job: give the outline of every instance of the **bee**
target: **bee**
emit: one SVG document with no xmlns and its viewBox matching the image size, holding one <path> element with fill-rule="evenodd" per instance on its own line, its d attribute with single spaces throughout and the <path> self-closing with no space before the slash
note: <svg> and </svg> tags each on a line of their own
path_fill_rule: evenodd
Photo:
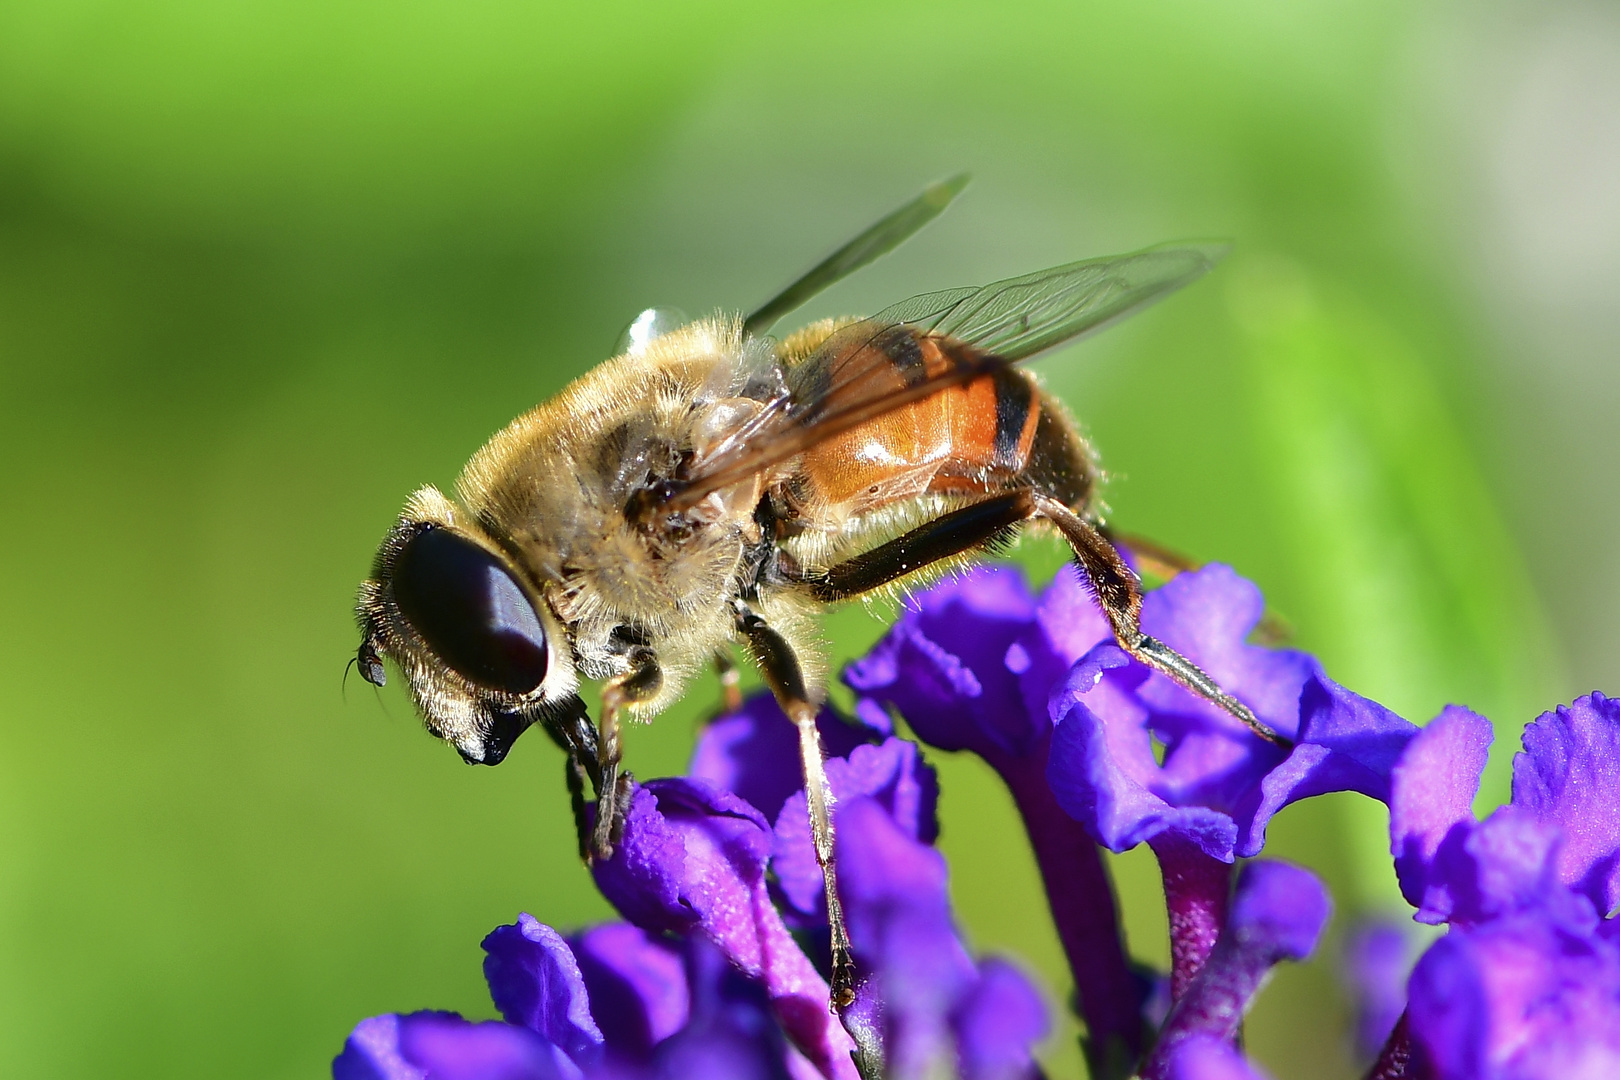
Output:
<svg viewBox="0 0 1620 1080">
<path fill-rule="evenodd" d="M 940 213 L 967 183 L 963 175 L 930 188 L 856 237 L 752 314 L 672 325 L 651 311 L 632 325 L 630 346 L 497 434 L 466 465 L 451 500 L 431 486 L 417 490 L 384 540 L 358 598 L 359 673 L 382 686 L 387 657 L 400 669 L 427 727 L 471 763 L 498 764 L 524 730 L 538 723 L 567 754 L 566 776 L 585 859 L 610 858 L 622 822 L 630 775 L 620 770 L 620 715 L 648 718 L 672 702 L 699 670 L 717 664 L 725 678 L 734 646 L 748 653 L 798 733 L 816 851 L 824 872 L 832 938 L 834 1007 L 853 1000 L 854 973 L 833 871 L 831 802 L 815 720 L 828 675 L 814 616 L 829 605 L 882 592 L 1007 541 L 1019 529 L 1039 522 L 1065 539 L 1121 647 L 1273 741 L 1279 738 L 1188 659 L 1141 631 L 1139 582 L 1098 518 L 1098 459 L 1062 405 L 1016 364 L 1139 310 L 1210 271 L 1223 249 L 1190 243 L 1077 262 L 981 287 L 922 294 L 864 319 L 818 321 L 777 341 L 767 333 L 780 318 L 829 285 L 887 252 Z M 602 682 L 599 718 L 592 725 L 581 692 L 583 679 Z"/>
</svg>

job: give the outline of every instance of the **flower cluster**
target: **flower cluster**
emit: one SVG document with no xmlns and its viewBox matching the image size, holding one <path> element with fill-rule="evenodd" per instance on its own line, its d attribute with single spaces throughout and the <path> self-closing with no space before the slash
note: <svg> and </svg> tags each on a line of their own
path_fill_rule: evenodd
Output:
<svg viewBox="0 0 1620 1080">
<path fill-rule="evenodd" d="M 828 1009 L 827 913 L 798 770 L 797 732 L 767 697 L 705 727 L 686 775 L 636 786 L 618 850 L 594 869 L 597 885 L 624 919 L 567 937 L 526 915 L 485 938 L 485 973 L 502 1020 L 478 1023 L 435 1011 L 376 1017 L 357 1026 L 334 1065 L 336 1080 L 638 1080 L 664 1077 L 1014 1080 L 1041 1076 L 1032 1051 L 1050 1027 L 1044 996 L 1012 962 L 972 954 L 951 915 L 945 860 L 935 848 L 937 783 L 918 746 L 978 754 L 1002 777 L 1020 813 L 1074 981 L 1090 1074 L 1108 1080 L 1239 1080 L 1260 1075 L 1237 1046 L 1242 1020 L 1276 964 L 1311 954 L 1331 914 L 1329 896 L 1309 871 L 1259 856 L 1270 820 L 1292 801 L 1352 790 L 1389 805 L 1395 872 L 1419 919 L 1451 927 L 1368 1023 L 1384 1044 L 1370 1076 L 1476 1080 L 1620 1076 L 1620 935 L 1610 914 L 1620 900 L 1620 704 L 1594 694 L 1531 724 L 1515 766 L 1513 802 L 1479 823 L 1470 812 L 1491 734 L 1487 721 L 1454 706 L 1422 729 L 1334 683 L 1310 655 L 1251 644 L 1264 604 L 1257 589 L 1223 566 L 1206 566 L 1147 594 L 1143 629 L 1194 660 L 1288 742 L 1274 745 L 1122 651 L 1076 577 L 1065 573 L 1038 597 L 1012 569 L 984 568 L 925 592 L 844 679 L 857 696 L 853 719 L 825 710 L 819 720 L 836 807 L 838 883 L 862 985 L 841 1016 Z M 1102 851 L 1149 844 L 1162 870 L 1171 938 L 1171 971 L 1156 979 L 1130 963 Z M 1365 966 L 1393 989 L 1400 960 L 1369 943 Z M 902 718 L 918 742 L 894 734 Z"/>
<path fill-rule="evenodd" d="M 1620 901 L 1620 702 L 1595 693 L 1543 715 L 1524 729 L 1521 752 L 1514 758 L 1511 802 L 1477 822 L 1471 810 L 1493 734 L 1489 722 L 1464 709 L 1449 707 L 1415 738 L 1395 766 L 1390 807 L 1392 849 L 1402 891 L 1423 922 L 1449 924 L 1449 931 L 1418 960 L 1409 982 L 1406 1017 L 1392 1038 L 1392 1055 L 1414 1054 L 1424 1075 L 1440 1077 L 1595 1078 L 1620 1076 L 1620 921 L 1611 917 Z"/>
</svg>

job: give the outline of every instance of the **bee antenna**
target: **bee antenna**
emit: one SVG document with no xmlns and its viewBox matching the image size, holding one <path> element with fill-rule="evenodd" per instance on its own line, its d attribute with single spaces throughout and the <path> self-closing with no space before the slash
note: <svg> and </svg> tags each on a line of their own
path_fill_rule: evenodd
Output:
<svg viewBox="0 0 1620 1080">
<path fill-rule="evenodd" d="M 358 664 L 358 660 L 357 656 L 351 656 L 345 666 L 342 678 L 341 687 L 341 691 L 342 698 L 345 704 L 347 703 L 346 692 L 346 685 L 349 672 Z"/>
</svg>

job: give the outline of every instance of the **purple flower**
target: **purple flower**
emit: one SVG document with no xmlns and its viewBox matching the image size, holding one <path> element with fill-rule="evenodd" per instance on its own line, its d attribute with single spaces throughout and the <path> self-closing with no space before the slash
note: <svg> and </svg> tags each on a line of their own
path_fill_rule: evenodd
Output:
<svg viewBox="0 0 1620 1080">
<path fill-rule="evenodd" d="M 740 1080 L 789 1080 L 795 1066 L 804 1062 L 787 1048 L 780 1026 L 771 1019 L 771 1004 L 763 986 L 741 973 L 719 950 L 700 938 L 693 938 L 686 951 L 691 995 L 691 1013 L 688 1022 L 656 1046 L 652 1055 L 653 1073 L 660 1080 L 683 1080 L 694 1077 L 725 1077 Z M 821 1075 L 811 1068 L 810 1075 Z"/>
<path fill-rule="evenodd" d="M 1452 929 L 1419 960 L 1409 983 L 1408 1023 L 1413 1054 L 1435 1077 L 1504 1080 L 1620 1075 L 1620 945 L 1612 920 L 1603 919 L 1614 903 L 1620 830 L 1620 704 L 1595 693 L 1540 717 L 1524 730 L 1523 751 L 1515 757 L 1512 801 L 1479 823 L 1470 812 L 1492 734 L 1488 721 L 1451 707 L 1414 739 L 1397 764 L 1391 810 L 1391 843 L 1401 887 L 1423 922 L 1449 922 Z"/>
<path fill-rule="evenodd" d="M 1591 900 L 1599 914 L 1609 914 L 1620 904 L 1620 702 L 1595 693 L 1539 717 L 1523 733 L 1524 752 L 1514 760 L 1512 802 L 1542 822 L 1560 827 L 1562 837 L 1557 860 L 1558 877 L 1571 888 Z"/>
<path fill-rule="evenodd" d="M 573 951 L 556 931 L 523 913 L 516 924 L 499 927 L 484 939 L 485 957 L 484 970 L 494 1004 L 510 1024 L 519 1025 L 543 1036 L 579 1066 L 587 1067 L 599 1060 L 604 1039 L 592 1015 L 586 986 Z"/>
<path fill-rule="evenodd" d="M 1290 750 L 1266 742 L 1218 708 L 1130 658 L 1109 641 L 1090 649 L 1051 700 L 1050 711 L 1057 726 L 1048 777 L 1062 807 L 1087 825 L 1102 844 L 1117 852 L 1172 832 L 1220 862 L 1259 854 L 1270 819 L 1292 801 L 1333 791 L 1353 790 L 1387 802 L 1390 767 L 1416 728 L 1378 705 L 1349 694 L 1325 678 L 1309 655 L 1246 644 L 1264 609 L 1259 591 L 1228 568 L 1214 565 L 1181 576 L 1145 597 L 1143 628 L 1190 658 L 1294 745 Z"/>
<path fill-rule="evenodd" d="M 1107 624 L 1071 572 L 1060 575 L 1039 602 L 1031 597 L 1020 573 L 1007 568 L 981 567 L 923 592 L 868 655 L 847 668 L 844 679 L 867 701 L 896 707 L 922 741 L 941 750 L 975 752 L 1002 772 L 1017 761 L 1040 755 L 1051 732 L 1044 705 L 1051 687 L 1091 644 L 1108 636 Z M 862 716 L 883 715 L 869 705 Z"/>
<path fill-rule="evenodd" d="M 699 933 L 715 944 L 737 968 L 763 984 L 783 1027 L 796 1047 L 827 1077 L 853 1077 L 852 1042 L 828 1007 L 829 987 L 794 940 L 771 901 L 764 875 L 773 837 L 758 811 L 735 795 L 700 781 L 669 777 L 636 787 L 627 811 L 623 840 L 611 859 L 594 865 L 597 886 L 628 920 L 648 931 L 680 934 Z"/>
<path fill-rule="evenodd" d="M 557 1047 L 528 1029 L 498 1022 L 473 1023 L 448 1012 L 419 1012 L 401 1016 L 391 1014 L 368 1019 L 356 1027 L 333 1065 L 334 1080 L 574 1080 L 582 1074 Z"/>
<path fill-rule="evenodd" d="M 841 888 L 857 965 L 871 977 L 862 994 L 881 1003 L 881 1011 L 871 1018 L 886 1050 L 884 1075 L 894 1080 L 956 1074 L 968 1080 L 1009 1079 L 1033 1075 L 1031 1046 L 1047 1032 L 1046 1010 L 1037 992 L 1017 970 L 997 960 L 975 964 L 962 943 L 950 914 L 945 861 L 932 847 L 918 841 L 874 798 L 859 795 L 842 803 L 837 844 Z"/>
<path fill-rule="evenodd" d="M 931 845 L 938 833 L 936 816 L 937 784 L 933 770 L 924 763 L 915 744 L 892 737 L 880 745 L 857 745 L 846 758 L 828 758 L 827 773 L 834 800 L 835 827 L 849 801 L 861 796 L 878 800 L 893 824 L 919 843 Z M 809 827 L 807 800 L 802 788 L 786 801 L 776 819 L 772 865 L 783 900 L 802 926 L 826 926 L 825 891 Z"/>
<path fill-rule="evenodd" d="M 700 733 L 688 769 L 688 775 L 740 796 L 762 814 L 767 821 L 776 821 L 786 800 L 804 787 L 797 731 L 770 694 L 755 694 L 746 699 L 740 709 L 712 720 Z M 874 729 L 847 722 L 828 707 L 818 715 L 817 723 L 824 749 L 829 758 L 846 758 L 857 747 L 889 734 L 892 728 L 881 714 L 876 718 L 882 726 Z"/>
<path fill-rule="evenodd" d="M 1353 790 L 1390 803 L 1392 852 L 1400 884 L 1422 920 L 1450 925 L 1407 980 L 1406 1006 L 1370 1076 L 1376 1080 L 1545 1080 L 1620 1075 L 1620 920 L 1608 918 L 1620 897 L 1620 705 L 1595 693 L 1532 723 L 1514 765 L 1513 801 L 1479 822 L 1471 815 L 1491 736 L 1487 721 L 1453 706 L 1422 731 L 1326 679 L 1310 657 L 1247 644 L 1262 607 L 1258 591 L 1224 567 L 1207 567 L 1147 596 L 1146 630 L 1191 657 L 1294 744 L 1279 749 L 1123 653 L 1072 574 L 1034 598 L 1013 571 L 983 570 L 930 591 L 849 674 L 861 726 L 825 711 L 819 719 L 833 794 L 839 888 L 860 980 L 854 1005 L 834 1016 L 825 979 L 789 926 L 825 961 L 824 887 L 810 839 L 794 729 L 771 701 L 759 698 L 704 729 L 688 777 L 659 779 L 631 789 L 621 843 L 593 869 L 599 887 L 627 920 L 563 936 L 527 914 L 486 936 L 485 973 L 501 1022 L 430 1012 L 374 1017 L 356 1027 L 333 1066 L 336 1080 L 810 1080 L 1035 1079 L 1033 1049 L 1050 1023 L 1040 993 L 1012 963 L 973 957 L 952 917 L 946 861 L 935 848 L 937 783 L 917 746 L 892 735 L 891 710 L 937 748 L 976 752 L 1000 774 L 1019 807 L 1075 979 L 1093 1075 L 1114 1080 L 1260 1080 L 1234 1043 L 1242 1020 L 1277 963 L 1313 952 L 1332 906 L 1309 872 L 1277 862 L 1233 863 L 1261 851 L 1268 822 L 1285 804 L 1323 792 Z M 1173 962 L 1168 1003 L 1149 1017 L 1143 981 L 1129 970 L 1099 843 L 1118 850 L 1147 841 L 1163 871 Z M 1367 1040 L 1391 1029 L 1405 954 L 1398 939 L 1360 938 L 1350 967 L 1377 996 Z"/>
<path fill-rule="evenodd" d="M 1038 600 L 1031 596 L 1019 572 L 986 566 L 923 592 L 870 653 L 846 669 L 845 680 L 859 693 L 858 714 L 875 723 L 892 707 L 904 717 L 921 740 L 944 751 L 968 750 L 982 757 L 1003 778 L 1020 812 L 1045 883 L 1049 904 L 1075 980 L 1080 1009 L 1088 1026 L 1088 1056 L 1099 1075 L 1116 1075 L 1118 1063 L 1133 1060 L 1145 1045 L 1144 989 L 1132 971 L 1121 940 L 1117 907 L 1097 847 L 1079 824 L 1059 809 L 1045 775 L 1053 733 L 1046 700 L 1073 662 L 1110 631 L 1074 573 L 1062 573 Z"/>
<path fill-rule="evenodd" d="M 1579 895 L 1597 915 L 1610 913 L 1620 894 L 1620 703 L 1595 693 L 1539 717 L 1524 730 L 1523 751 L 1514 757 L 1512 801 L 1484 823 L 1475 822 L 1471 809 L 1492 737 L 1490 722 L 1455 706 L 1449 707 L 1414 740 L 1396 765 L 1390 842 L 1403 892 L 1424 922 L 1470 923 Z"/>
<path fill-rule="evenodd" d="M 612 997 L 592 1003 L 607 1022 L 618 1006 L 656 1010 L 660 995 L 690 1005 L 676 1026 L 651 1046 L 608 1044 L 605 1058 L 601 1039 L 579 1038 L 597 1029 L 584 1005 L 581 983 L 566 944 L 550 929 L 525 916 L 519 925 L 499 928 L 485 943 L 494 962 L 491 989 L 498 1002 L 505 998 L 507 1022 L 470 1022 L 454 1014 L 430 1012 L 377 1017 L 361 1022 L 334 1063 L 334 1080 L 683 1080 L 694 1075 L 726 1080 L 778 1080 L 821 1075 L 786 1045 L 761 986 L 735 970 L 715 948 L 700 938 L 687 939 L 679 946 L 679 989 L 666 984 L 667 971 L 654 978 L 649 998 L 635 1003 Z M 620 961 L 644 962 L 644 946 L 628 935 L 614 933 L 612 950 Z M 531 1025 L 533 1020 L 575 1045 L 573 1051 Z"/>
<path fill-rule="evenodd" d="M 1051 697 L 1049 711 L 1056 726 L 1047 776 L 1059 804 L 1105 846 L 1115 852 L 1150 843 L 1163 871 L 1172 931 L 1172 996 L 1179 998 L 1213 947 L 1225 919 L 1230 876 L 1227 863 L 1260 853 L 1270 819 L 1287 804 L 1315 795 L 1350 789 L 1387 802 L 1393 761 L 1417 729 L 1394 714 L 1331 683 L 1309 655 L 1247 644 L 1265 608 L 1258 589 L 1225 566 L 1213 565 L 1179 577 L 1144 598 L 1143 628 L 1193 660 L 1254 711 L 1261 720 L 1294 743 L 1289 749 L 1266 742 L 1218 708 L 1136 661 L 1107 639 L 1090 648 Z"/>
<path fill-rule="evenodd" d="M 1411 977 L 1409 1016 L 1413 1037 L 1432 1074 L 1444 1080 L 1599 1080 L 1620 1075 L 1620 949 L 1593 931 L 1531 909 L 1451 932 L 1421 957 Z"/>
<path fill-rule="evenodd" d="M 973 1080 L 1026 1077 L 1034 1066 L 1030 1048 L 1045 1032 L 1048 1018 L 1039 994 L 1014 967 L 992 959 L 976 965 L 959 937 L 950 911 L 944 861 L 935 849 L 937 782 L 914 743 L 890 737 L 880 743 L 854 742 L 844 755 L 827 759 L 827 775 L 833 792 L 840 888 L 858 969 L 869 977 L 860 1002 L 845 1019 L 885 1059 L 875 1064 L 890 1078 L 925 1076 L 938 1069 Z M 750 705 L 708 728 L 694 756 L 694 764 L 728 760 L 724 770 L 708 766 L 709 775 L 724 775 L 741 790 L 773 790 L 760 782 L 789 764 L 798 773 L 796 739 L 779 739 L 756 729 L 767 727 L 793 730 L 778 710 Z M 809 831 L 806 801 L 802 787 L 783 803 L 777 817 L 770 865 L 784 911 L 821 943 L 827 932 L 823 881 Z M 758 754 L 725 760 L 709 746 L 717 728 L 722 745 L 775 749 L 775 759 Z M 854 730 L 832 717 L 836 730 Z"/>
<path fill-rule="evenodd" d="M 608 1054 L 636 1061 L 648 1060 L 654 1047 L 686 1025 L 692 1011 L 683 948 L 676 939 L 654 934 L 626 923 L 610 923 L 593 927 L 575 936 L 569 944 L 576 959 Z"/>
</svg>

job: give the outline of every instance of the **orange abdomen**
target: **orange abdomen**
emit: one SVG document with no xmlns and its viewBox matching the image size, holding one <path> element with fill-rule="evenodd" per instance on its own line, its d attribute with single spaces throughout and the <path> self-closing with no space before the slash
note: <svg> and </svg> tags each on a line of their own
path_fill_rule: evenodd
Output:
<svg viewBox="0 0 1620 1080">
<path fill-rule="evenodd" d="M 888 502 L 930 491 L 967 492 L 997 490 L 1028 466 L 1040 413 L 1039 396 L 1026 375 L 1007 367 L 941 391 L 893 411 L 813 447 L 802 456 L 801 473 L 813 502 L 857 513 Z M 946 339 L 918 335 L 897 326 L 864 347 L 881 351 L 886 363 L 857 390 L 864 395 L 882 392 L 871 383 L 885 380 L 896 386 L 955 365 L 964 346 Z"/>
</svg>

